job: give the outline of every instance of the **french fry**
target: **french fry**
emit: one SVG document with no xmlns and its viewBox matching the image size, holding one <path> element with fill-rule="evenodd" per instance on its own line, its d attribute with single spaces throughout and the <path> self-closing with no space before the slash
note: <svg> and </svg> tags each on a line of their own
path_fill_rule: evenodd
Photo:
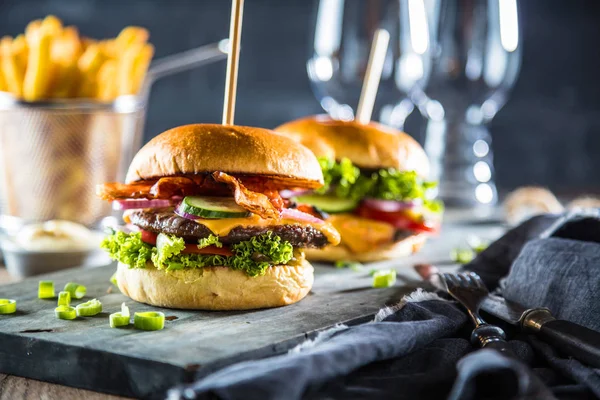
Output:
<svg viewBox="0 0 600 400">
<path fill-rule="evenodd" d="M 106 40 L 102 40 L 97 43 L 100 47 L 103 54 L 106 58 L 114 59 L 118 57 L 117 45 L 116 40 L 112 39 L 108 39 Z"/>
<path fill-rule="evenodd" d="M 25 71 L 27 65 L 28 55 L 28 45 L 25 36 L 21 34 L 14 39 L 12 43 L 12 49 L 14 53 L 18 63 L 18 65 L 21 71 Z"/>
<path fill-rule="evenodd" d="M 30 101 L 35 101 L 50 98 L 67 98 L 76 97 L 93 98 L 103 101 L 110 101 L 122 94 L 136 94 L 141 90 L 149 65 L 154 53 L 154 47 L 148 43 L 149 33 L 146 28 L 135 26 L 124 27 L 116 38 L 98 41 L 85 37 L 81 37 L 75 26 L 64 26 L 62 20 L 50 14 L 43 19 L 31 21 L 27 26 L 24 33 L 13 39 L 7 36 L 0 41 L 0 91 L 9 91 L 17 97 Z"/>
<path fill-rule="evenodd" d="M 140 27 L 132 26 L 128 26 L 122 30 L 119 34 L 116 39 L 116 47 L 119 52 L 123 52 L 131 46 L 135 44 L 141 44 L 146 43 L 149 37 L 149 33 L 147 29 Z"/>
<path fill-rule="evenodd" d="M 117 84 L 116 80 L 117 70 L 117 60 L 107 60 L 102 66 L 98 74 L 98 82 L 97 89 L 96 98 L 104 102 L 110 101 L 114 99 L 117 95 Z"/>
<path fill-rule="evenodd" d="M 38 33 L 41 26 L 42 22 L 41 20 L 35 20 L 30 22 L 27 26 L 25 30 L 25 34 L 26 40 L 29 46 L 37 40 Z"/>
<path fill-rule="evenodd" d="M 74 27 L 66 27 L 63 31 L 61 35 L 53 40 L 51 50 L 51 59 L 54 66 L 54 74 L 49 93 L 50 97 L 65 98 L 75 95 L 76 86 L 79 82 L 79 72 L 77 64 L 78 60 L 82 53 L 82 46 L 77 29 Z"/>
<path fill-rule="evenodd" d="M 0 92 L 4 92 L 8 91 L 8 88 L 6 84 L 6 80 L 5 80 L 3 71 L 1 67 L 3 55 L 1 53 L 0 55 Z"/>
<path fill-rule="evenodd" d="M 154 46 L 148 43 L 146 43 L 136 57 L 134 69 L 133 74 L 130 79 L 131 79 L 131 85 L 129 94 L 137 94 L 140 90 L 147 72 L 152 58 L 154 54 Z"/>
<path fill-rule="evenodd" d="M 87 37 L 83 37 L 81 38 L 82 50 L 84 51 L 91 45 L 97 43 L 97 41 L 93 39 Z"/>
<path fill-rule="evenodd" d="M 21 97 L 23 90 L 23 74 L 19 67 L 17 59 L 12 49 L 12 38 L 8 37 L 3 37 L 0 41 L 0 52 L 2 55 L 2 69 L 7 88 L 15 97 Z"/>
<path fill-rule="evenodd" d="M 52 36 L 60 36 L 62 32 L 63 26 L 62 22 L 58 17 L 51 15 L 47 15 L 41 23 L 40 28 L 44 30 L 47 33 Z"/>
<path fill-rule="evenodd" d="M 123 56 L 119 63 L 119 67 L 117 80 L 118 84 L 118 95 L 127 95 L 136 94 L 140 88 L 154 52 L 154 47 L 149 44 L 142 44 L 138 43 L 130 46 Z"/>
<path fill-rule="evenodd" d="M 105 60 L 100 47 L 98 44 L 91 44 L 85 51 L 79 59 L 77 64 L 81 79 L 78 93 L 78 97 L 82 97 L 86 98 L 95 96 L 97 80 L 97 74 Z"/>
<path fill-rule="evenodd" d="M 129 47 L 118 61 L 117 80 L 117 95 L 128 95 L 132 90 L 131 77 L 134 73 L 137 54 L 141 51 L 142 45 L 137 44 Z"/>
<path fill-rule="evenodd" d="M 30 48 L 28 60 L 28 64 L 23 84 L 23 98 L 28 101 L 36 101 L 45 98 L 51 76 L 47 73 L 51 70 L 50 53 L 52 34 L 51 28 L 44 28 L 39 29 L 37 41 L 30 44 Z"/>
</svg>

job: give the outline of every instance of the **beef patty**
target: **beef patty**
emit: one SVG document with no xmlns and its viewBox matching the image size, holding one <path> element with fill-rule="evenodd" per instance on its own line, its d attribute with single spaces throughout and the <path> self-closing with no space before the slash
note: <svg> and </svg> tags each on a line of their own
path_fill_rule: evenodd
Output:
<svg viewBox="0 0 600 400">
<path fill-rule="evenodd" d="M 203 225 L 181 217 L 172 211 L 162 210 L 145 210 L 133 211 L 129 216 L 131 223 L 147 231 L 155 233 L 164 233 L 181 237 L 188 242 L 195 242 L 199 239 L 207 237 L 213 233 L 210 229 Z M 279 225 L 268 227 L 237 227 L 231 230 L 227 236 L 220 237 L 220 241 L 225 244 L 233 244 L 249 240 L 253 237 L 270 231 L 296 247 L 321 248 L 328 244 L 328 240 L 323 233 L 309 226 L 293 225 Z"/>
</svg>

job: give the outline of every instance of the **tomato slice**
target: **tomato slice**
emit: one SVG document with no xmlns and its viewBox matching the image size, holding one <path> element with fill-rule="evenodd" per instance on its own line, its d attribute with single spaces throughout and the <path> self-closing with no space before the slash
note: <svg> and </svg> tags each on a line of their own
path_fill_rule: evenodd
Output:
<svg viewBox="0 0 600 400">
<path fill-rule="evenodd" d="M 156 246 L 157 237 L 158 235 L 154 233 L 144 230 L 140 229 L 141 235 L 141 240 L 146 243 L 151 245 Z"/>
<path fill-rule="evenodd" d="M 182 253 L 187 254 L 206 254 L 213 255 L 232 256 L 233 254 L 231 250 L 227 247 L 223 247 L 219 248 L 219 247 L 213 245 L 209 246 L 199 249 L 197 245 L 193 244 L 186 244 L 186 246 Z"/>
<path fill-rule="evenodd" d="M 416 221 L 404 211 L 386 212 L 374 209 L 364 205 L 362 205 L 354 212 L 358 215 L 365 218 L 386 222 L 392 225 L 397 229 L 414 231 L 420 233 L 435 233 L 439 230 L 439 226 L 423 221 Z"/>
</svg>

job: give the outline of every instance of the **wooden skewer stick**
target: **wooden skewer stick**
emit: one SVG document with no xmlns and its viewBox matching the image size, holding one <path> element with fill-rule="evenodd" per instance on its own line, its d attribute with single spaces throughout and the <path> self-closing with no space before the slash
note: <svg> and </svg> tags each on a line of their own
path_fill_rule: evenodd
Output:
<svg viewBox="0 0 600 400">
<path fill-rule="evenodd" d="M 239 58 L 242 24 L 243 8 L 244 0 L 232 0 L 232 9 L 230 25 L 229 42 L 229 51 L 228 56 L 226 78 L 224 102 L 222 122 L 223 125 L 234 125 L 234 120 L 237 82 Z"/>
<path fill-rule="evenodd" d="M 372 44 L 363 84 L 355 120 L 362 124 L 368 124 L 370 121 L 380 81 L 383 67 L 388 47 L 390 35 L 388 31 L 384 29 L 378 29 L 375 33 Z"/>
</svg>

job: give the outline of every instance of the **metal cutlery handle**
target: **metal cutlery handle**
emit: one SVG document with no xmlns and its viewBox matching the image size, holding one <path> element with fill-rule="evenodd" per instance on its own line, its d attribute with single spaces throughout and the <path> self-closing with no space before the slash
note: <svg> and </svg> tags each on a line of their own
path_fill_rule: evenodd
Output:
<svg viewBox="0 0 600 400">
<path fill-rule="evenodd" d="M 595 368 L 600 368 L 600 333 L 577 324 L 563 320 L 556 320 L 552 315 L 549 310 L 540 308 L 528 311 L 522 318 L 522 325 L 524 330 L 535 333 L 539 338 L 578 360 Z"/>
<path fill-rule="evenodd" d="M 494 349 L 511 358 L 517 358 L 513 352 L 505 339 L 506 336 L 504 330 L 495 325 L 491 325 L 486 323 L 478 326 L 474 329 L 471 335 L 471 343 L 483 348 Z"/>
</svg>

